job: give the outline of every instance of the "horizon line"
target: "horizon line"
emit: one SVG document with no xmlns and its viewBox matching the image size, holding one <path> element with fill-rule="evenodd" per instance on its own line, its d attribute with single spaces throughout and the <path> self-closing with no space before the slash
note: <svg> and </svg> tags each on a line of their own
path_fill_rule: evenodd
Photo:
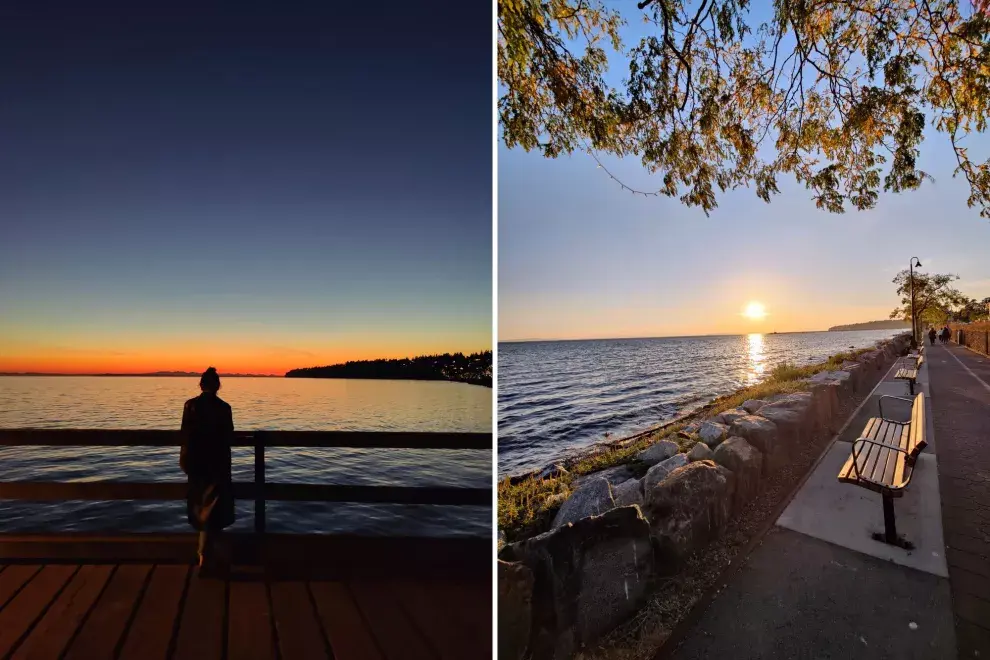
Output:
<svg viewBox="0 0 990 660">
<path fill-rule="evenodd" d="M 900 328 L 876 328 L 869 329 L 832 330 L 828 329 L 785 331 L 754 332 L 720 333 L 673 335 L 642 336 L 604 337 L 565 338 L 541 338 L 509 339 L 499 340 L 498 344 L 509 343 L 561 342 L 572 341 L 603 341 L 626 340 L 661 339 L 694 338 L 715 337 L 746 336 L 756 334 L 762 335 L 777 334 L 802 334 L 822 332 L 858 332 L 880 330 L 896 330 Z M 855 325 L 853 324 L 840 324 L 844 325 Z M 909 329 L 911 325 L 905 327 Z"/>
</svg>

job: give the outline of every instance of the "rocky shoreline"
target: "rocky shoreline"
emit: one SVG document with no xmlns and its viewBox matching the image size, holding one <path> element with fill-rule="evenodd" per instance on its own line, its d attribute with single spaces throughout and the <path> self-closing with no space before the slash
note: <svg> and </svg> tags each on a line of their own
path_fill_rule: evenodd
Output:
<svg viewBox="0 0 990 660">
<path fill-rule="evenodd" d="M 840 408 L 871 385 L 880 372 L 908 350 L 908 334 L 879 342 L 876 349 L 862 354 L 832 371 L 821 371 L 802 381 L 805 390 L 745 402 L 739 407 L 705 417 L 704 410 L 695 411 L 680 432 L 680 443 L 662 439 L 636 453 L 634 463 L 619 465 L 573 479 L 573 489 L 557 510 L 549 531 L 500 547 L 498 566 L 499 590 L 499 658 L 563 659 L 596 642 L 637 613 L 665 579 L 675 578 L 692 556 L 717 540 L 734 518 L 814 437 L 835 432 L 841 424 Z M 554 471 L 567 470 L 567 464 L 555 466 Z"/>
</svg>

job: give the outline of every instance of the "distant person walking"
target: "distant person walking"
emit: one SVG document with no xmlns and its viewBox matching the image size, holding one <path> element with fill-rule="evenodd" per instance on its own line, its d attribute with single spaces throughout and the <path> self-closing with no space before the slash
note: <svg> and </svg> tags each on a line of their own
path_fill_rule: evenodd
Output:
<svg viewBox="0 0 990 660">
<path fill-rule="evenodd" d="M 948 326 L 945 326 L 942 331 L 942 343 L 946 345 L 949 341 L 951 336 L 951 331 Z"/>
<path fill-rule="evenodd" d="M 929 337 L 931 345 L 935 345 L 936 335 L 936 331 L 933 326 L 929 331 Z"/>
<path fill-rule="evenodd" d="M 187 513 L 189 524 L 199 532 L 198 563 L 201 576 L 216 566 L 215 554 L 217 539 L 222 529 L 234 523 L 235 513 L 231 482 L 231 444 L 234 427 L 231 406 L 216 396 L 221 384 L 216 369 L 211 367 L 202 374 L 200 382 L 201 394 L 185 403 L 181 422 L 182 442 L 180 454 L 180 466 L 188 478 Z"/>
</svg>

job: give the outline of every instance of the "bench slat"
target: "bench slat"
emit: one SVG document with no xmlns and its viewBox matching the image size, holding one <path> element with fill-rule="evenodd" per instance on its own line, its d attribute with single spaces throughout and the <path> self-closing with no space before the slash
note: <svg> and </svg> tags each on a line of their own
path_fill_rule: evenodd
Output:
<svg viewBox="0 0 990 660">
<path fill-rule="evenodd" d="M 888 448 L 889 446 L 893 444 L 898 435 L 898 425 L 886 422 L 882 430 L 882 434 L 876 439 L 885 445 L 879 448 L 877 460 L 873 466 L 873 470 L 867 473 L 868 477 L 883 484 L 889 484 L 883 478 L 886 471 L 888 462 L 893 462 L 897 460 L 897 452 Z"/>
<path fill-rule="evenodd" d="M 883 476 L 883 482 L 894 484 L 899 483 L 897 475 L 899 465 L 903 464 L 905 456 L 898 452 L 891 452 L 896 455 L 889 461 Z M 897 435 L 897 446 L 907 449 L 910 428 L 909 426 L 902 426 Z"/>
<path fill-rule="evenodd" d="M 905 427 L 901 425 L 889 424 L 883 440 L 884 444 L 892 447 L 885 450 L 884 460 L 878 464 L 873 479 L 887 485 L 893 483 L 888 479 L 893 477 L 895 466 L 904 456 L 894 448 L 900 448 L 900 441 Z"/>
<path fill-rule="evenodd" d="M 864 454 L 866 449 L 870 450 L 867 458 L 860 467 L 860 473 L 869 480 L 877 480 L 874 475 L 881 457 L 886 458 L 886 450 L 883 446 L 872 444 L 867 444 L 859 451 Z M 875 440 L 878 442 L 885 442 L 890 426 L 889 422 L 881 422 Z"/>
</svg>

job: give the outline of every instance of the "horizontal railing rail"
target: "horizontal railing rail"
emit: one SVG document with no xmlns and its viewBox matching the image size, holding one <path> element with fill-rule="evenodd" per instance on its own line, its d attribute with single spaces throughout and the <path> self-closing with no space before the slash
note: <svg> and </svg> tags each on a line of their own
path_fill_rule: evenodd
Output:
<svg viewBox="0 0 990 660">
<path fill-rule="evenodd" d="M 233 482 L 234 499 L 255 500 L 254 520 L 256 533 L 264 533 L 266 526 L 266 501 L 381 503 L 415 505 L 482 506 L 491 504 L 492 488 L 429 486 L 382 486 L 291 483 L 269 483 L 266 479 L 265 448 L 437 449 L 492 450 L 492 435 L 482 433 L 373 432 L 329 431 L 235 431 L 232 440 L 232 447 L 249 447 L 254 449 L 254 482 Z M 40 501 L 179 500 L 186 499 L 187 485 L 180 482 L 141 482 L 113 481 L 55 482 L 19 480 L 0 482 L 0 499 Z M 64 447 L 72 446 L 125 447 L 180 447 L 182 438 L 179 431 L 155 430 L 46 429 L 0 429 L 0 446 Z"/>
</svg>

